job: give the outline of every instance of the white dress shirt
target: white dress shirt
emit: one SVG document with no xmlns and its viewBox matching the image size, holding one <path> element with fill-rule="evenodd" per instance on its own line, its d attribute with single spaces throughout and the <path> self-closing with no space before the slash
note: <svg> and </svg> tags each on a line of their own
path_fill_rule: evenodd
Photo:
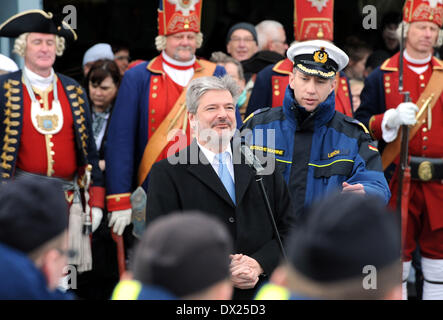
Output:
<svg viewBox="0 0 443 320">
<path fill-rule="evenodd" d="M 208 160 L 212 167 L 215 171 L 218 176 L 219 163 L 215 153 L 201 145 L 201 144 L 197 142 L 198 145 L 201 150 L 205 156 Z M 232 157 L 232 151 L 230 147 L 230 145 L 228 145 L 228 147 L 222 152 L 226 152 L 230 155 L 226 158 L 226 165 L 231 176 L 235 184 L 234 171 Z"/>
</svg>

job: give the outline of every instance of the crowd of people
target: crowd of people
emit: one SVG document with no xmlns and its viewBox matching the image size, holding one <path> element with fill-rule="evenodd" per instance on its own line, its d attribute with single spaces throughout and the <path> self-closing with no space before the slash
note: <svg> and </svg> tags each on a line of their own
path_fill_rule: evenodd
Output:
<svg viewBox="0 0 443 320">
<path fill-rule="evenodd" d="M 96 43 L 84 53 L 82 84 L 52 69 L 57 55 L 61 57 L 67 43 L 77 40 L 77 32 L 44 10 L 29 10 L 13 16 L 0 25 L 0 37 L 16 38 L 13 51 L 25 59 L 22 70 L 10 58 L 0 54 L 0 137 L 3 142 L 0 167 L 0 261 L 0 299 L 290 299 L 408 299 L 407 283 L 411 266 L 423 277 L 422 299 L 443 299 L 443 221 L 438 211 L 443 199 L 442 139 L 438 138 L 442 121 L 443 66 L 438 49 L 442 44 L 443 4 L 438 1 L 405 1 L 403 13 L 389 12 L 383 16 L 379 44 L 372 48 L 356 36 L 349 36 L 342 49 L 334 44 L 333 0 L 312 11 L 310 0 L 294 1 L 294 42 L 288 45 L 284 28 L 280 22 L 266 19 L 255 26 L 246 21 L 233 24 L 226 36 L 226 52 L 216 51 L 206 60 L 195 55 L 205 39 L 200 29 L 203 0 L 185 2 L 160 1 L 158 16 L 157 56 L 131 61 L 129 45 Z M 400 164 L 402 129 L 410 126 L 408 162 L 404 168 Z M 377 270 L 376 284 L 367 281 L 365 271 L 372 266 Z M 75 269 L 75 278 L 66 270 Z"/>
</svg>

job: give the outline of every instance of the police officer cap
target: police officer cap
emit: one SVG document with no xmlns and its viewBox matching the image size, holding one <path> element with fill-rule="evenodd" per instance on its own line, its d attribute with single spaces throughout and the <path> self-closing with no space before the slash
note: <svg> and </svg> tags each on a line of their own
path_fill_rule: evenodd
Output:
<svg viewBox="0 0 443 320">
<path fill-rule="evenodd" d="M 55 17 L 52 13 L 43 11 L 43 10 L 34 9 L 32 10 L 28 10 L 17 14 L 11 17 L 0 25 L 0 37 L 8 37 L 15 38 L 26 32 L 31 32 L 53 34 L 64 37 L 68 41 L 77 40 L 77 35 L 73 29 L 69 25 L 69 24 L 62 20 L 62 17 Z"/>
<path fill-rule="evenodd" d="M 294 64 L 294 68 L 308 75 L 321 77 L 324 78 L 333 78 L 335 74 L 345 68 L 348 63 L 349 58 L 345 52 L 328 41 L 320 40 L 307 41 L 299 42 L 291 46 L 287 51 L 287 56 Z"/>
<path fill-rule="evenodd" d="M 232 252 L 232 240 L 225 226 L 219 221 L 208 214 L 196 212 L 187 212 L 183 213 L 172 213 L 154 220 L 143 235 L 134 257 L 134 279 L 146 284 L 162 287 L 178 297 L 186 296 L 208 288 L 218 282 L 229 278 L 229 256 Z"/>
<path fill-rule="evenodd" d="M 352 279 L 361 276 L 365 266 L 373 266 L 378 270 L 400 261 L 400 229 L 399 224 L 394 215 L 378 198 L 366 195 L 346 194 L 337 194 L 322 201 L 315 206 L 304 216 L 287 244 L 287 253 L 289 262 L 295 269 L 306 277 L 317 282 L 326 283 Z"/>
<path fill-rule="evenodd" d="M 26 176 L 22 176 L 0 186 L 0 242 L 27 254 L 49 241 L 60 235 L 68 227 L 68 209 L 67 204 L 62 186 L 58 181 L 49 181 L 46 179 Z"/>
</svg>

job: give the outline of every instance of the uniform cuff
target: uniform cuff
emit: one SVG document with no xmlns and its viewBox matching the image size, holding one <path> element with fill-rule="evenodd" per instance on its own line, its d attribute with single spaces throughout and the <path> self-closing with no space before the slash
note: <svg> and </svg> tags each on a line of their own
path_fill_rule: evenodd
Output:
<svg viewBox="0 0 443 320">
<path fill-rule="evenodd" d="M 380 140 L 382 137 L 382 131 L 381 126 L 384 115 L 385 114 L 377 114 L 379 115 L 372 116 L 369 121 L 369 130 L 372 137 L 376 140 Z"/>
<path fill-rule="evenodd" d="M 124 194 L 119 194 L 109 195 L 106 197 L 107 203 L 107 208 L 109 212 L 120 210 L 122 210 L 131 209 L 131 205 L 130 198 L 131 194 L 129 193 L 122 193 Z"/>
<path fill-rule="evenodd" d="M 89 204 L 91 208 L 93 207 L 97 207 L 102 209 L 104 208 L 105 190 L 103 187 L 91 186 L 89 190 L 90 199 Z"/>
</svg>

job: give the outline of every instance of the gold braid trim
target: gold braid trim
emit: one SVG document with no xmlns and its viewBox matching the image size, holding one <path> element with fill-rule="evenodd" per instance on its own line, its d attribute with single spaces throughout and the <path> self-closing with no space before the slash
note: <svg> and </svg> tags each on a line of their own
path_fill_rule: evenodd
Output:
<svg viewBox="0 0 443 320">
<path fill-rule="evenodd" d="M 302 71 L 308 74 L 313 75 L 319 75 L 323 77 L 328 78 L 333 77 L 336 73 L 333 71 L 326 73 L 322 71 L 314 69 L 310 69 L 301 64 L 297 64 L 296 66 Z"/>
<path fill-rule="evenodd" d="M 11 120 L 11 117 L 16 118 L 20 117 L 20 114 L 16 112 L 12 112 L 11 110 L 18 110 L 22 107 L 18 104 L 13 104 L 12 101 L 16 102 L 20 101 L 20 97 L 13 95 L 20 93 L 20 89 L 14 87 L 19 85 L 20 82 L 10 79 L 2 85 L 6 91 L 5 96 L 8 100 L 5 104 L 4 112 L 5 116 L 5 120 L 2 122 L 6 125 L 5 128 L 5 133 L 3 141 L 2 153 L 0 157 L 2 161 L 0 164 L 1 167 L 6 170 L 11 170 L 12 166 L 11 163 L 14 159 L 14 156 L 7 153 L 13 153 L 16 151 L 16 147 L 10 145 L 16 144 L 18 140 L 12 136 L 10 139 L 10 135 L 13 136 L 18 135 L 18 130 L 11 129 L 11 127 L 16 127 L 20 125 L 20 121 Z M 10 173 L 6 172 L 3 172 L 1 177 L 7 179 L 11 177 Z"/>
</svg>

